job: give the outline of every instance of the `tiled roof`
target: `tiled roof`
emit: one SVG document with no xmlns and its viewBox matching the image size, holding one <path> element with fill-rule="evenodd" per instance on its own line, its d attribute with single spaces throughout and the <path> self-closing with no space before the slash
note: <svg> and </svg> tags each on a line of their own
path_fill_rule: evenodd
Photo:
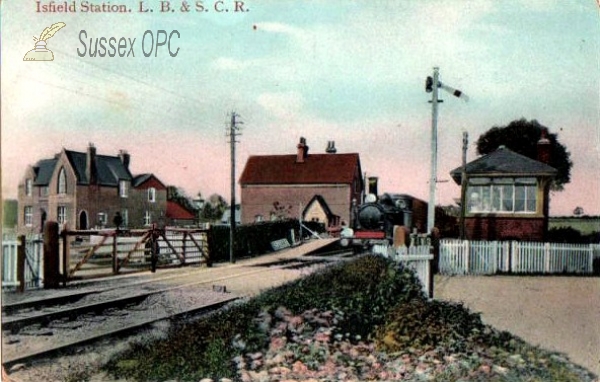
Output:
<svg viewBox="0 0 600 382">
<path fill-rule="evenodd" d="M 347 154 L 309 154 L 301 164 L 296 162 L 297 155 L 283 155 L 251 156 L 248 160 L 240 178 L 240 184 L 351 184 L 357 172 L 361 173 L 359 156 L 356 152 Z"/>
<path fill-rule="evenodd" d="M 544 163 L 519 154 L 502 146 L 496 150 L 471 162 L 467 163 L 466 168 L 467 175 L 484 175 L 491 174 L 502 175 L 543 176 L 554 177 L 557 173 L 556 169 Z M 456 183 L 460 184 L 461 179 L 462 165 L 450 172 Z"/>
<path fill-rule="evenodd" d="M 34 167 L 35 174 L 36 174 L 34 182 L 34 186 L 48 186 L 50 182 L 57 160 L 58 159 L 47 159 L 45 160 L 40 160 Z"/>
<path fill-rule="evenodd" d="M 96 159 L 97 181 L 99 185 L 112 186 L 118 186 L 120 180 L 131 180 L 132 176 L 119 157 L 115 156 L 96 155 Z M 89 184 L 89 180 L 86 175 L 87 157 L 86 153 L 64 150 L 75 172 L 79 184 Z"/>
<path fill-rule="evenodd" d="M 134 177 L 132 181 L 132 185 L 133 187 L 137 187 L 145 182 L 153 176 L 153 174 L 147 173 L 145 174 L 141 174 Z"/>
<path fill-rule="evenodd" d="M 195 219 L 195 214 L 182 206 L 180 204 L 173 201 L 167 201 L 167 209 L 166 214 L 167 218 L 174 219 L 187 220 L 191 220 Z"/>
</svg>

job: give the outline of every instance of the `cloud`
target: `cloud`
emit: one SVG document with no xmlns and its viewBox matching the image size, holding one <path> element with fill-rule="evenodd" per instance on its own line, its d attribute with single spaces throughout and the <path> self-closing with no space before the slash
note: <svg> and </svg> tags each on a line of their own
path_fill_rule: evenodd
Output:
<svg viewBox="0 0 600 382">
<path fill-rule="evenodd" d="M 251 61 L 245 61 L 232 58 L 228 57 L 220 57 L 213 62 L 212 67 L 218 70 L 232 71 L 236 71 L 243 70 L 247 68 L 251 65 Z"/>
<path fill-rule="evenodd" d="M 304 104 L 304 100 L 301 94 L 297 92 L 283 92 L 279 93 L 263 93 L 257 97 L 257 103 L 265 109 L 269 113 L 277 118 L 291 120 L 297 119 L 302 111 Z"/>
</svg>

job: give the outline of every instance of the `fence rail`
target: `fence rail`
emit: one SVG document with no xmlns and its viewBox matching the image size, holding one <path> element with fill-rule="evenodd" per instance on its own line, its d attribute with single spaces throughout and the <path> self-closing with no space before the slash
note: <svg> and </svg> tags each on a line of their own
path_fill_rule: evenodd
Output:
<svg viewBox="0 0 600 382">
<path fill-rule="evenodd" d="M 532 274 L 593 274 L 595 258 L 600 260 L 600 244 L 574 244 L 552 243 L 519 242 L 477 241 L 441 240 L 439 252 L 439 268 L 441 274 L 452 275 L 472 275 L 495 274 L 501 272 Z"/>
<path fill-rule="evenodd" d="M 160 267 L 209 263 L 209 253 L 206 230 L 168 228 L 160 230 L 153 228 L 148 230 L 134 230 L 117 232 L 113 230 L 103 231 L 66 231 L 62 232 L 61 249 L 63 266 L 61 267 L 67 275 L 67 280 L 76 277 L 96 277 L 103 275 L 132 272 L 151 268 L 153 261 Z M 154 261 L 151 256 L 156 256 Z"/>
</svg>

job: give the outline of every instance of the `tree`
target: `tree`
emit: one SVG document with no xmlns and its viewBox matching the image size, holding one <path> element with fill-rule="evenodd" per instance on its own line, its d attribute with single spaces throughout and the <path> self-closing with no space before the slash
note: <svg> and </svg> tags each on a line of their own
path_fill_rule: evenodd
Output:
<svg viewBox="0 0 600 382">
<path fill-rule="evenodd" d="M 221 219 L 225 210 L 229 207 L 228 204 L 222 196 L 217 194 L 212 194 L 205 202 L 201 212 L 201 218 L 206 221 L 215 221 Z"/>
<path fill-rule="evenodd" d="M 182 189 L 175 186 L 167 186 L 167 200 L 175 202 L 186 208 L 186 209 L 190 211 L 194 211 L 198 210 L 196 206 L 185 193 Z"/>
<path fill-rule="evenodd" d="M 525 118 L 511 122 L 506 126 L 499 127 L 495 126 L 480 136 L 476 143 L 477 147 L 477 151 L 479 155 L 484 155 L 492 152 L 502 145 L 515 152 L 533 159 L 537 159 L 537 143 L 542 136 L 542 132 L 545 128 L 547 132 L 546 136 L 549 140 L 551 144 L 549 165 L 557 169 L 558 173 L 553 183 L 552 190 L 563 190 L 565 184 L 569 183 L 570 179 L 570 174 L 573 163 L 570 159 L 570 155 L 565 146 L 558 142 L 557 134 L 550 133 L 548 128 L 542 125 L 536 120 L 527 121 Z"/>
<path fill-rule="evenodd" d="M 292 217 L 291 213 L 292 207 L 291 205 L 287 205 L 287 206 L 282 203 L 278 202 L 280 201 L 275 201 L 273 204 L 273 209 L 270 211 L 271 219 L 280 220 L 290 219 Z"/>
<path fill-rule="evenodd" d="M 584 214 L 584 211 L 582 207 L 578 206 L 574 209 L 573 214 L 576 216 L 580 216 Z"/>
<path fill-rule="evenodd" d="M 12 199 L 8 199 L 3 201 L 3 228 L 14 228 L 17 226 L 18 214 L 18 204 L 17 200 Z"/>
</svg>

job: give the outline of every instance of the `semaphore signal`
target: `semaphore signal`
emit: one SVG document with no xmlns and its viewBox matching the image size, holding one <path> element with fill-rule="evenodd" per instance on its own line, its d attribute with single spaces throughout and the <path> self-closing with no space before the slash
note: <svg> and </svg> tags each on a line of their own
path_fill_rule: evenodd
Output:
<svg viewBox="0 0 600 382">
<path fill-rule="evenodd" d="M 432 121 L 431 155 L 431 169 L 429 185 L 430 185 L 430 194 L 428 206 L 427 232 L 431 234 L 435 225 L 435 197 L 437 178 L 437 129 L 438 103 L 443 102 L 438 99 L 438 89 L 441 88 L 458 98 L 468 102 L 469 98 L 462 91 L 451 87 L 442 83 L 439 79 L 439 67 L 434 67 L 433 76 L 429 76 L 426 78 L 425 89 L 427 93 L 432 93 Z"/>
</svg>

